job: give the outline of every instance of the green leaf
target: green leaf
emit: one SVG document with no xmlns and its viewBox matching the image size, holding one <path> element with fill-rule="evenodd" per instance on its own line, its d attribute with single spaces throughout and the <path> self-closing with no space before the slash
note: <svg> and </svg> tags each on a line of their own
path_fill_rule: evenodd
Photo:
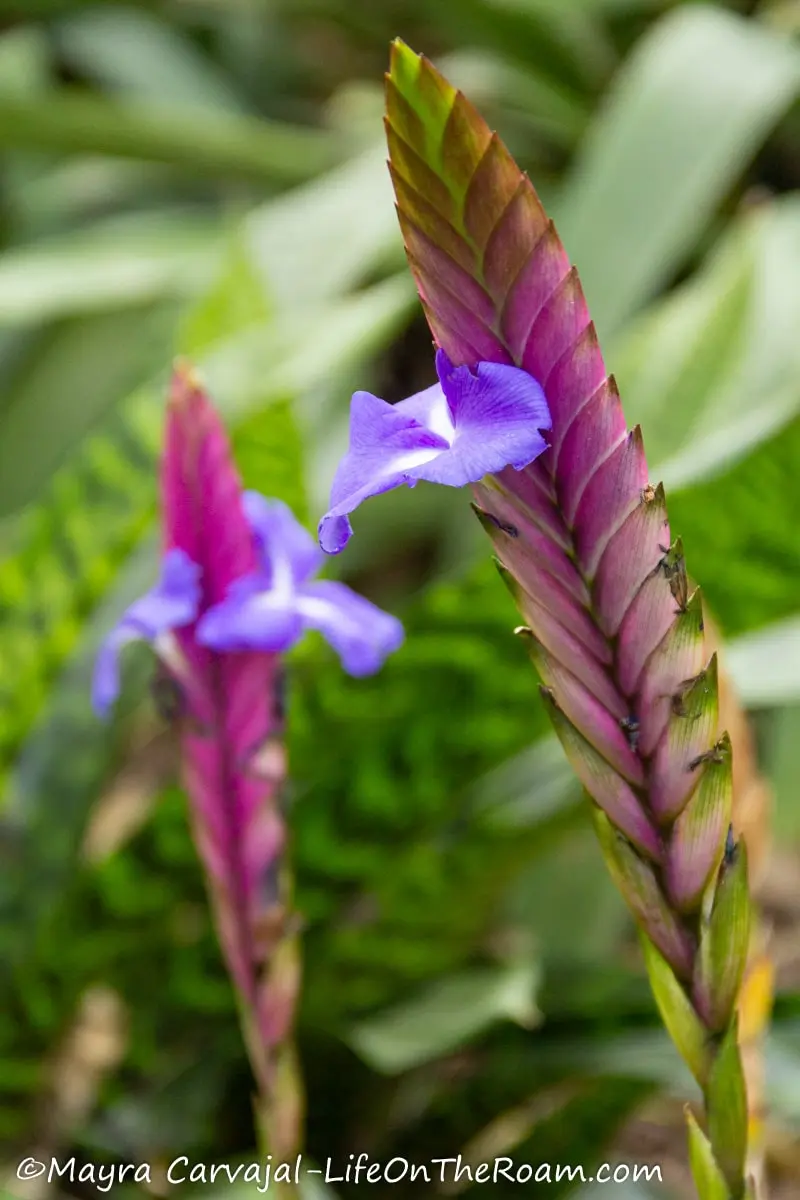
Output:
<svg viewBox="0 0 800 1200">
<path fill-rule="evenodd" d="M 725 646 L 725 662 L 743 702 L 753 708 L 797 703 L 800 699 L 800 616 L 792 616 L 738 637 Z"/>
<path fill-rule="evenodd" d="M 44 91 L 51 84 L 52 72 L 46 35 L 42 29 L 31 25 L 4 30 L 0 40 L 0 91 L 21 94 L 33 94 Z"/>
<path fill-rule="evenodd" d="M 556 737 L 548 736 L 508 760 L 477 781 L 469 791 L 467 799 L 476 814 L 492 828 L 525 828 L 532 825 L 545 824 L 552 819 L 573 813 L 583 804 L 580 787 Z"/>
<path fill-rule="evenodd" d="M 638 320 L 618 339 L 609 356 L 621 387 L 629 423 L 642 423 L 654 478 L 663 478 L 670 492 L 723 471 L 792 421 L 800 408 L 800 347 L 795 333 L 800 319 L 800 293 L 795 284 L 800 264 L 800 208 L 795 197 L 788 196 L 753 210 L 732 223 L 701 270 Z"/>
<path fill-rule="evenodd" d="M 549 1007 L 542 1005 L 551 1017 L 554 1009 L 581 1005 L 586 995 L 566 995 L 557 978 L 550 978 L 553 972 L 561 972 L 561 984 L 573 972 L 582 982 L 594 964 L 601 962 L 605 968 L 630 930 L 629 916 L 620 894 L 610 881 L 594 837 L 583 820 L 579 826 L 574 825 L 541 832 L 550 836 L 540 844 L 540 850 L 510 889 L 505 911 L 519 926 L 532 932 L 543 959 L 545 982 L 551 989 Z M 529 786 L 536 787 L 535 776 Z"/>
<path fill-rule="evenodd" d="M 27 510 L 16 529 L 12 551 L 0 564 L 0 648 L 6 668 L 0 686 L 0 771 L 4 774 L 47 699 L 53 681 L 80 640 L 83 624 L 110 586 L 122 563 L 137 545 L 153 519 L 155 504 L 153 466 L 158 444 L 157 428 L 143 429 L 129 410 L 111 417 L 102 435 L 96 435 L 83 447 L 77 459 L 55 474 L 48 490 Z"/>
<path fill-rule="evenodd" d="M 706 1098 L 709 1137 L 715 1158 L 734 1194 L 741 1190 L 747 1147 L 748 1120 L 745 1084 L 737 1038 L 737 1024 L 735 1020 L 716 1054 L 707 1085 Z"/>
<path fill-rule="evenodd" d="M 641 942 L 648 974 L 656 1002 L 664 1024 L 677 1049 L 689 1067 L 700 1086 L 704 1087 L 708 1077 L 711 1059 L 707 1030 L 703 1026 L 685 992 L 669 965 L 647 936 L 641 936 Z"/>
<path fill-rule="evenodd" d="M 58 239 L 39 240 L 30 247 L 11 249 L 0 255 L 0 324 L 14 325 L 76 314 L 100 312 L 168 297 L 195 296 L 209 281 L 220 251 L 218 224 L 183 213 L 170 218 L 113 220 L 106 223 L 96 222 L 89 232 L 74 233 Z"/>
<path fill-rule="evenodd" d="M 613 62 L 613 54 L 602 26 L 584 6 L 566 6 L 542 0 L 462 0 L 456 9 L 443 4 L 427 12 L 428 18 L 449 29 L 462 43 L 491 48 L 511 62 L 519 62 L 525 70 L 536 74 L 547 85 L 562 92 L 577 93 L 606 73 Z"/>
<path fill-rule="evenodd" d="M 386 168 L 384 140 L 357 157 L 256 209 L 246 220 L 242 236 L 246 241 L 253 266 L 259 273 L 267 293 L 281 307 L 298 307 L 340 294 L 352 286 L 360 284 L 385 262 L 400 270 L 405 262 L 394 208 L 391 184 Z"/>
<path fill-rule="evenodd" d="M 478 48 L 451 53 L 439 60 L 443 73 L 484 112 L 492 127 L 502 128 L 513 154 L 518 140 L 521 154 L 530 152 L 531 142 L 545 141 L 561 147 L 572 147 L 585 128 L 590 115 L 588 100 L 563 86 L 563 81 L 545 77 L 533 68 L 530 62 L 518 65 L 503 56 Z"/>
<path fill-rule="evenodd" d="M 555 215 L 567 251 L 578 266 L 585 291 L 601 340 L 614 331 L 686 261 L 706 230 L 714 212 L 774 124 L 791 103 L 800 84 L 800 60 L 795 46 L 751 22 L 713 7 L 685 5 L 653 25 L 630 56 L 574 164 Z"/>
<path fill-rule="evenodd" d="M 702 585 L 705 600 L 728 637 L 784 617 L 797 611 L 797 579 L 800 574 L 800 543 L 795 533 L 800 526 L 800 491 L 797 487 L 797 463 L 800 458 L 800 416 L 796 416 L 784 429 L 757 447 L 750 455 L 715 478 L 669 495 L 669 514 L 672 529 L 680 532 L 687 550 L 688 573 Z"/>
<path fill-rule="evenodd" d="M 690 1109 L 686 1108 L 685 1113 L 688 1131 L 690 1164 L 699 1200 L 731 1200 L 730 1193 L 724 1178 L 715 1161 L 711 1144 L 700 1128 Z"/>
<path fill-rule="evenodd" d="M 404 322 L 414 303 L 413 286 L 405 273 L 335 302 L 308 305 L 300 312 L 286 312 L 260 327 L 254 326 L 209 349 L 198 361 L 213 394 L 220 397 L 220 405 L 228 418 L 235 421 L 254 409 L 267 395 L 276 398 L 307 392 L 319 385 L 333 372 L 362 361 L 386 343 Z"/>
<path fill-rule="evenodd" d="M 170 346 L 175 315 L 170 308 L 160 307 L 139 312 L 110 312 L 90 318 L 78 319 L 56 326 L 36 340 L 7 387 L 5 405 L 0 413 L 0 515 L 8 514 L 39 498 L 58 467 L 73 454 L 83 438 L 107 419 L 115 402 L 166 359 Z"/>
<path fill-rule="evenodd" d="M 706 407 L 713 401 L 728 376 L 736 371 L 742 356 L 753 287 L 751 257 L 744 252 L 735 259 L 727 258 L 722 268 L 716 265 L 698 274 L 630 326 L 608 356 L 618 383 L 629 425 L 642 424 L 649 461 L 657 465 L 686 446 L 694 447 L 694 431 Z M 661 467 L 653 466 L 653 478 L 661 478 Z"/>
<path fill-rule="evenodd" d="M 161 163 L 206 175 L 249 179 L 255 182 L 290 183 L 309 178 L 332 164 L 338 153 L 330 136 L 312 129 L 243 116 L 203 113 L 198 115 L 149 105 L 114 102 L 63 91 L 46 99 L 19 97 L 0 93 L 0 147 L 6 150 L 40 151 L 58 154 L 98 154 Z"/>
<path fill-rule="evenodd" d="M 158 97 L 159 103 L 200 107 L 239 112 L 245 107 L 237 95 L 231 78 L 223 75 L 210 57 L 204 56 L 187 37 L 182 35 L 166 21 L 131 8 L 109 8 L 105 10 L 94 8 L 63 19 L 55 29 L 58 45 L 66 61 L 81 73 L 115 90 L 144 98 Z"/>
<path fill-rule="evenodd" d="M 375 1069 L 387 1074 L 397 1074 L 447 1054 L 482 1033 L 497 1021 L 510 1020 L 530 1029 L 540 1018 L 534 1000 L 538 982 L 538 971 L 533 961 L 521 960 L 503 968 L 476 970 L 442 980 L 414 999 L 357 1025 L 349 1032 L 349 1041 L 360 1055 Z"/>
<path fill-rule="evenodd" d="M 763 731 L 763 746 L 761 760 L 772 785 L 774 794 L 773 835 L 777 844 L 796 844 L 800 838 L 800 806 L 796 804 L 797 790 L 797 781 L 800 776 L 800 705 L 796 700 L 791 706 L 773 711 L 770 715 L 769 724 Z"/>
<path fill-rule="evenodd" d="M 190 309 L 182 321 L 177 340 L 184 354 L 192 360 L 225 338 L 233 336 L 254 325 L 263 326 L 273 314 L 273 307 L 267 293 L 264 280 L 254 268 L 247 242 L 238 228 L 236 233 L 231 237 L 223 261 L 219 264 L 215 279 L 205 294 Z"/>
</svg>

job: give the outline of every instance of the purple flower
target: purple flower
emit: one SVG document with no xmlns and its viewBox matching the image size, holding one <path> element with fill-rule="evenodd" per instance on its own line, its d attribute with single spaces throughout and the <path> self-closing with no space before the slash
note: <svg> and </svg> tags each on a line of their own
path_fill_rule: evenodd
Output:
<svg viewBox="0 0 800 1200">
<path fill-rule="evenodd" d="M 118 654 L 128 641 L 147 639 L 178 678 L 190 670 L 171 631 L 198 622 L 193 636 L 196 644 L 216 652 L 254 651 L 279 652 L 287 650 L 308 630 L 319 630 L 338 654 L 346 671 L 356 677 L 378 672 L 386 656 L 400 647 L 404 636 L 401 622 L 340 583 L 329 581 L 310 582 L 324 558 L 308 532 L 296 522 L 289 508 L 277 501 L 268 501 L 253 491 L 242 495 L 242 506 L 255 542 L 257 568 L 232 581 L 223 600 L 208 607 L 204 606 L 200 567 L 182 550 L 174 547 L 165 554 L 158 584 L 130 606 L 99 649 L 93 679 L 92 700 L 95 711 L 104 716 L 120 692 Z"/>
<path fill-rule="evenodd" d="M 346 671 L 355 677 L 377 672 L 386 656 L 398 648 L 404 637 L 401 623 L 343 585 L 332 581 L 309 582 L 323 560 L 310 535 L 295 521 L 288 507 L 277 501 L 269 502 L 255 492 L 244 495 L 244 509 L 259 547 L 259 569 L 234 583 L 225 600 L 207 611 L 198 624 L 197 641 L 215 650 L 258 649 L 269 651 L 289 649 L 307 630 L 319 630 L 339 655 Z"/>
<path fill-rule="evenodd" d="M 105 715 L 117 697 L 120 687 L 118 658 L 121 648 L 130 641 L 143 639 L 151 642 L 159 653 L 176 668 L 180 655 L 170 635 L 173 629 L 189 624 L 195 619 L 201 599 L 200 569 L 182 549 L 171 549 L 164 557 L 159 581 L 152 589 L 133 603 L 125 612 L 120 621 L 101 645 L 95 665 L 92 687 L 92 704 L 97 713 Z"/>
<path fill-rule="evenodd" d="M 539 430 L 551 428 L 551 419 L 542 388 L 527 372 L 512 366 L 491 362 L 479 362 L 475 373 L 466 366 L 454 367 L 444 350 L 438 349 L 435 363 L 440 382 L 392 406 L 367 392 L 356 392 L 352 398 L 349 451 L 339 466 L 333 483 L 330 508 L 318 525 L 320 544 L 327 553 L 339 553 L 353 532 L 348 516 L 364 499 L 406 484 L 412 488 L 419 479 L 459 488 L 510 466 L 520 471 L 548 447 Z"/>
</svg>

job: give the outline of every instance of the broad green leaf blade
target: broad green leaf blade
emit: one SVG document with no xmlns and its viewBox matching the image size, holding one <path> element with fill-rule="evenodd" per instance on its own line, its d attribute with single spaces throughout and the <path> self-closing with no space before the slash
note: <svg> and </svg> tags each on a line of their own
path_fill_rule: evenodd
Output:
<svg viewBox="0 0 800 1200">
<path fill-rule="evenodd" d="M 132 219 L 95 223 L 91 230 L 55 239 L 39 240 L 29 247 L 13 248 L 0 255 L 0 325 L 14 325 L 138 304 L 165 297 L 192 297 L 208 285 L 221 248 L 218 223 L 195 218 L 186 213 L 165 219 Z"/>
<path fill-rule="evenodd" d="M 532 141 L 572 148 L 586 127 L 590 114 L 588 100 L 563 86 L 563 81 L 545 78 L 528 65 L 515 64 L 505 57 L 484 49 L 459 51 L 442 58 L 441 63 L 444 74 L 478 106 L 488 114 L 489 123 L 507 129 L 510 146 L 518 139 L 521 147 L 529 152 Z"/>
<path fill-rule="evenodd" d="M 773 835 L 777 844 L 795 843 L 800 835 L 800 809 L 796 803 L 797 781 L 800 775 L 800 693 L 791 705 L 772 712 L 768 727 L 764 730 L 763 763 L 773 788 L 774 798 Z M 794 679 L 796 683 L 798 676 L 795 672 Z"/>
<path fill-rule="evenodd" d="M 159 103 L 241 112 L 245 106 L 235 91 L 232 78 L 221 73 L 210 56 L 203 55 L 187 37 L 182 35 L 165 20 L 135 9 L 110 7 L 104 10 L 96 8 L 65 18 L 56 26 L 55 35 L 64 58 L 81 73 L 113 90 L 148 100 L 158 96 Z"/>
<path fill-rule="evenodd" d="M 755 708 L 797 703 L 800 699 L 800 616 L 793 616 L 743 635 L 730 643 L 725 652 L 725 661 L 743 701 L 750 707 Z"/>
<path fill-rule="evenodd" d="M 61 92 L 55 97 L 40 100 L 0 93 L 0 146 L 5 150 L 39 151 L 57 154 L 97 154 L 163 163 L 202 174 L 284 184 L 308 178 L 332 165 L 339 154 L 330 136 L 309 128 L 288 126 L 244 116 L 196 114 L 139 104 L 106 101 L 94 96 Z"/>
<path fill-rule="evenodd" d="M 616 340 L 610 355 L 630 419 L 642 423 L 655 478 L 663 478 L 671 492 L 724 470 L 790 422 L 800 407 L 800 352 L 796 332 L 800 319 L 800 207 L 791 195 L 762 206 L 733 222 L 703 266 L 691 279 L 628 326 Z"/>
<path fill-rule="evenodd" d="M 170 351 L 175 315 L 171 306 L 159 306 L 129 313 L 113 312 L 59 324 L 35 340 L 6 389 L 7 401 L 0 418 L 0 515 L 10 514 L 37 500 L 59 466 L 70 458 L 85 436 L 107 418 L 117 400 L 143 377 L 158 368 Z"/>
<path fill-rule="evenodd" d="M 738 369 L 745 343 L 748 311 L 752 301 L 753 275 L 749 254 L 743 253 L 733 261 L 726 260 L 723 267 L 696 274 L 689 283 L 669 294 L 667 298 L 628 327 L 609 354 L 630 421 L 644 426 L 648 456 L 657 465 L 685 447 L 691 455 L 694 450 L 694 432 L 706 408 L 712 404 L 730 376 Z M 662 479 L 661 471 L 654 466 L 655 478 Z"/>
<path fill-rule="evenodd" d="M 455 11 L 442 4 L 428 16 L 443 27 L 450 27 L 460 40 L 477 46 L 490 48 L 512 63 L 518 62 L 523 68 L 540 76 L 543 82 L 562 91 L 578 94 L 605 74 L 613 63 L 613 54 L 603 27 L 584 6 L 562 5 L 543 0 L 462 0 Z"/>
<path fill-rule="evenodd" d="M 478 970 L 456 977 L 452 976 L 434 985 L 411 1001 L 361 1023 L 350 1031 L 349 1042 L 371 1066 L 384 1073 L 397 1074 L 447 1054 L 484 1031 L 499 1020 L 512 1020 L 526 1027 L 533 1026 L 540 1019 L 534 1000 L 539 974 L 534 962 L 523 960 L 503 968 Z"/>
<path fill-rule="evenodd" d="M 800 416 L 795 416 L 782 430 L 760 444 L 752 453 L 707 482 L 700 482 L 671 494 L 669 508 L 672 527 L 680 529 L 687 547 L 692 546 L 687 569 L 701 585 L 708 605 L 728 637 L 786 617 L 797 611 L 797 579 L 800 574 L 800 543 L 796 535 L 800 524 L 800 492 L 797 487 L 797 463 L 800 457 Z"/>
<path fill-rule="evenodd" d="M 22 25 L 15 28 L 5 29 L 0 40 L 0 90 L 24 95 L 40 93 L 48 88 L 52 81 L 52 70 L 46 34 L 42 28 L 32 25 Z"/>
<path fill-rule="evenodd" d="M 261 275 L 265 289 L 280 307 L 300 306 L 334 296 L 363 281 L 386 261 L 399 269 L 402 264 L 402 245 L 392 204 L 392 192 L 385 161 L 385 146 L 382 142 L 310 183 L 302 185 L 256 209 L 246 220 L 243 235 L 249 247 L 253 266 Z"/>
<path fill-rule="evenodd" d="M 467 795 L 477 817 L 494 827 L 512 829 L 547 823 L 560 817 L 570 818 L 581 803 L 580 787 L 556 737 L 546 737 L 499 766 L 476 782 Z"/>
<path fill-rule="evenodd" d="M 788 107 L 800 86 L 800 57 L 795 46 L 748 20 L 705 5 L 686 5 L 666 16 L 647 33 L 630 57 L 572 169 L 557 214 L 562 237 L 571 257 L 580 265 L 582 280 L 601 338 L 614 331 L 682 265 L 698 243 L 716 209 L 776 121 Z"/>
</svg>

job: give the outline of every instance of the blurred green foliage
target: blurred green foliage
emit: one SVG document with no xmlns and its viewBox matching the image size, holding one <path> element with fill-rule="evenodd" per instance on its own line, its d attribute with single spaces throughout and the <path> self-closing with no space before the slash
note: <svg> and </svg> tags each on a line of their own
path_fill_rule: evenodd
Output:
<svg viewBox="0 0 800 1200">
<path fill-rule="evenodd" d="M 0 2 L 0 757 L 0 1165 L 48 1139 L 66 1152 L 138 1163 L 188 1154 L 207 1162 L 253 1153 L 248 1073 L 184 812 L 147 694 L 148 655 L 130 655 L 123 704 L 109 727 L 89 712 L 88 682 L 97 641 L 154 572 L 157 462 L 165 385 L 173 354 L 195 359 L 227 420 L 246 485 L 285 499 L 313 526 L 345 440 L 349 392 L 370 384 L 391 400 L 431 381 L 430 345 L 405 267 L 383 160 L 380 81 L 390 39 L 398 34 L 441 63 L 498 127 L 539 188 L 579 269 L 631 422 L 641 421 L 654 474 L 668 485 L 672 526 L 727 638 L 736 679 L 755 706 L 765 765 L 777 787 L 779 828 L 794 840 L 800 553 L 800 247 L 797 5 L 610 0 L 188 0 L 160 3 Z M 352 552 L 332 568 L 405 619 L 408 642 L 375 680 L 348 680 L 322 642 L 308 641 L 291 656 L 292 846 L 306 962 L 299 1042 L 309 1094 L 309 1151 L 320 1160 L 360 1151 L 419 1160 L 462 1152 L 591 1165 L 605 1158 L 618 1128 L 657 1087 L 686 1096 L 687 1083 L 665 1045 L 629 944 L 628 920 L 600 865 L 577 792 L 547 732 L 513 610 L 463 498 L 424 488 L 380 498 L 359 514 Z M 113 989 L 127 1013 L 116 1052 L 81 1113 L 61 1112 L 51 1070 L 90 989 Z M 788 993 L 780 1002 L 771 1100 L 786 1127 L 800 1121 L 800 1081 Z M 86 850 L 98 820 L 115 830 L 106 853 Z M 617 1193 L 631 1200 L 669 1193 L 628 1184 Z"/>
</svg>

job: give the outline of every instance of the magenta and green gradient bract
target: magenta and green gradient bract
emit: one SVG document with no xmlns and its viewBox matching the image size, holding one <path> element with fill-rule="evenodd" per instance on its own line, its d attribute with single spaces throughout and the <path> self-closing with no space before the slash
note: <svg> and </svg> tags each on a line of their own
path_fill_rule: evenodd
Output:
<svg viewBox="0 0 800 1200">
<path fill-rule="evenodd" d="M 198 643 L 193 624 L 174 631 L 186 667 L 188 719 L 182 723 L 181 763 L 192 812 L 195 836 L 208 877 L 223 951 L 250 1025 L 248 1040 L 256 1074 L 269 1076 L 269 1049 L 286 1039 L 293 1012 L 297 979 L 285 980 L 278 989 L 261 973 L 270 948 L 263 943 L 264 908 L 272 902 L 266 884 L 277 868 L 284 836 L 278 801 L 285 774 L 278 691 L 281 673 L 280 656 L 259 650 L 220 654 Z M 255 539 L 244 512 L 241 485 L 220 419 L 189 371 L 175 373 L 169 404 L 161 476 L 165 551 L 180 549 L 202 570 L 203 588 L 198 617 L 225 600 L 233 583 L 257 570 Z"/>
<path fill-rule="evenodd" d="M 733 1015 L 746 955 L 746 885 L 733 887 L 745 861 L 730 833 L 732 786 L 730 743 L 718 730 L 717 663 L 706 648 L 700 594 L 690 591 L 680 541 L 672 543 L 663 488 L 649 480 L 641 429 L 628 430 L 614 379 L 608 376 L 579 279 L 531 184 L 471 104 L 424 59 L 397 41 L 387 79 L 387 130 L 391 171 L 407 256 L 436 345 L 456 367 L 490 362 L 523 369 L 542 387 L 551 419 L 547 449 L 521 471 L 508 467 L 473 484 L 476 513 L 495 546 L 502 573 L 524 618 L 524 633 L 557 734 L 577 775 L 594 803 L 601 845 L 613 875 L 650 944 L 647 967 L 668 1027 L 696 1074 L 706 1097 L 711 1150 L 734 1200 L 745 1195 L 746 1114 L 721 1109 L 723 1090 L 738 1096 L 743 1083 Z M 724 1052 L 685 1053 L 724 1034 Z M 726 943 L 731 960 L 721 968 Z"/>
</svg>

